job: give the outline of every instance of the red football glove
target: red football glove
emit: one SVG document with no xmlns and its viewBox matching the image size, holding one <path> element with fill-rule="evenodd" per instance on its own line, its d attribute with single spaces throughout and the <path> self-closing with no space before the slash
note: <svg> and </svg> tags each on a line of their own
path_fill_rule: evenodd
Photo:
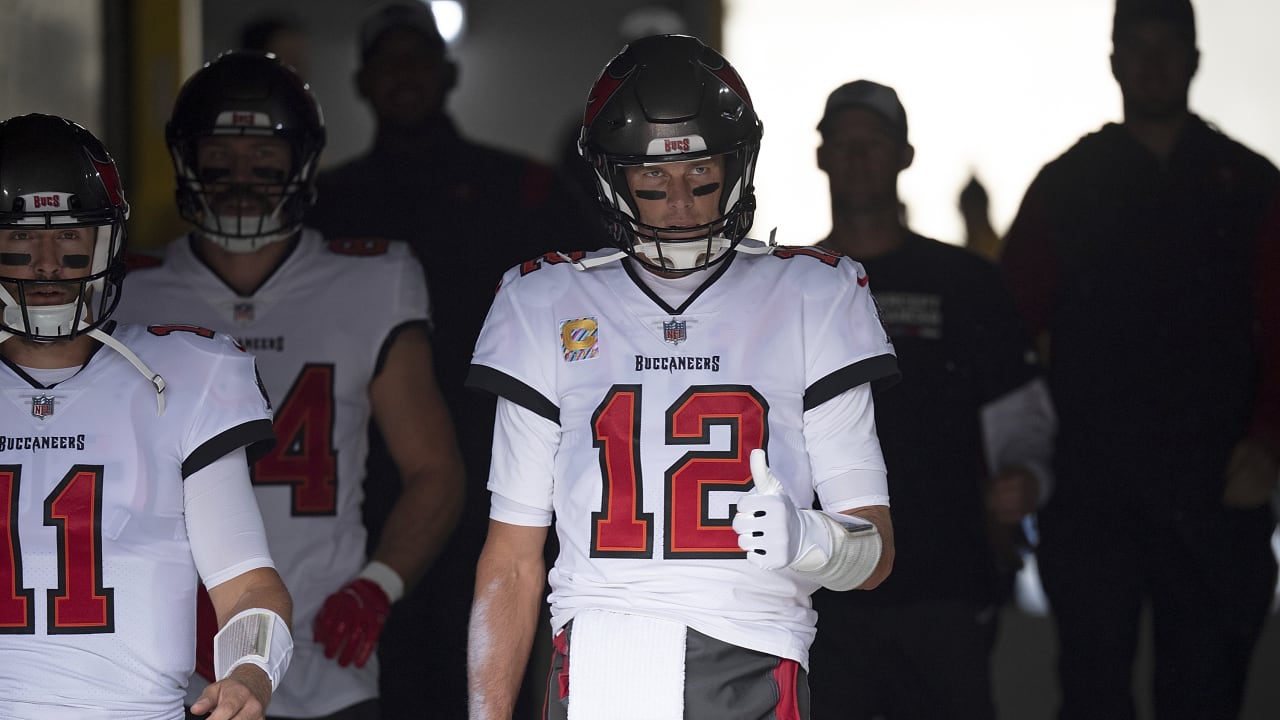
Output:
<svg viewBox="0 0 1280 720">
<path fill-rule="evenodd" d="M 211 683 L 216 681 L 214 661 L 214 638 L 218 630 L 218 624 L 216 614 L 206 588 L 200 583 L 197 594 L 196 657 L 195 672 Z"/>
<path fill-rule="evenodd" d="M 358 667 L 363 667 L 374 650 L 390 609 L 390 601 L 386 593 L 377 583 L 365 578 L 357 578 L 326 599 L 314 623 L 314 640 L 323 644 L 325 657 L 331 659 L 337 656 L 337 664 L 344 667 L 353 663 Z"/>
</svg>

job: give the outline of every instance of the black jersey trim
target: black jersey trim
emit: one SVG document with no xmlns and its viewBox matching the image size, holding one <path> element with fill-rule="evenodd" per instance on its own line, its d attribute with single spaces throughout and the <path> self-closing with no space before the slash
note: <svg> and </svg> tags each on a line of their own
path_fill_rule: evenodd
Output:
<svg viewBox="0 0 1280 720">
<path fill-rule="evenodd" d="M 623 266 L 626 273 L 638 289 L 668 314 L 675 316 L 683 314 L 691 304 L 718 280 L 727 270 L 736 255 L 735 251 L 730 250 L 730 255 L 722 261 L 718 262 L 706 279 L 685 300 L 678 308 L 674 308 L 665 301 L 640 277 L 639 273 L 648 271 L 636 268 L 642 261 L 629 262 L 624 259 Z"/>
<path fill-rule="evenodd" d="M 879 391 L 891 387 L 901 378 L 895 356 L 891 354 L 884 354 L 862 360 L 830 373 L 807 388 L 803 400 L 803 409 L 807 411 L 822 404 L 847 390 L 867 382 L 871 383 L 873 390 Z"/>
<path fill-rule="evenodd" d="M 184 480 L 191 475 L 240 447 L 245 447 L 250 464 L 260 458 L 274 446 L 275 438 L 270 419 L 256 419 L 230 428 L 208 440 L 189 455 L 182 464 L 182 476 Z"/>
<path fill-rule="evenodd" d="M 430 323 L 426 318 L 404 321 L 390 330 L 380 348 L 376 359 L 372 377 L 377 378 L 384 366 L 386 359 L 395 340 L 406 330 L 417 327 L 422 329 L 424 335 L 430 342 Z"/>
<path fill-rule="evenodd" d="M 506 374 L 487 366 L 472 364 L 464 384 L 468 388 L 485 391 L 504 398 L 556 423 L 560 424 L 560 410 L 554 403 L 530 386 Z"/>
</svg>

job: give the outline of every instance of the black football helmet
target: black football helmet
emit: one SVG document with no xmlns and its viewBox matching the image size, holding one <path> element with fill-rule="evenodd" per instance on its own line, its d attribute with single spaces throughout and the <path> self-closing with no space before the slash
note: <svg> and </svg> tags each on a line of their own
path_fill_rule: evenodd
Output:
<svg viewBox="0 0 1280 720">
<path fill-rule="evenodd" d="M 291 237 L 301 228 L 303 216 L 315 201 L 314 179 L 319 155 L 325 143 L 326 134 L 319 105 L 307 84 L 288 66 L 271 54 L 255 51 L 231 51 L 222 54 L 194 74 L 181 88 L 165 132 L 176 174 L 178 207 L 182 217 L 199 228 L 202 234 L 232 252 L 253 252 L 266 244 Z M 261 182 L 234 183 L 224 174 L 200 168 L 198 161 L 199 140 L 216 135 L 277 137 L 290 143 L 292 167 L 286 177 L 261 177 Z M 262 199 L 269 210 L 262 214 L 218 214 L 210 205 L 211 197 L 235 193 Z"/>
<path fill-rule="evenodd" d="M 589 93 L 579 141 L 579 150 L 594 169 L 598 185 L 598 196 L 614 243 L 637 260 L 665 272 L 686 273 L 704 269 L 726 258 L 751 228 L 755 206 L 753 177 L 763 129 L 742 79 L 724 57 L 692 36 L 662 35 L 636 40 L 609 62 Z M 684 161 L 714 156 L 724 156 L 724 179 L 718 218 L 697 228 L 665 228 L 643 224 L 624 173 L 628 166 Z M 659 232 L 684 232 L 697 231 L 698 236 L 679 239 L 659 238 Z M 689 249 L 690 242 L 698 245 L 695 252 L 673 252 L 677 243 Z"/>
<path fill-rule="evenodd" d="M 89 275 L 73 279 L 52 278 L 38 279 L 10 276 L 10 267 L 32 263 L 32 256 L 5 252 L 0 259 L 0 301 L 4 305 L 0 328 L 0 342 L 14 336 L 40 341 L 67 339 L 102 327 L 118 305 L 125 268 L 125 225 L 129 211 L 115 163 L 101 142 L 84 127 L 60 117 L 32 113 L 0 122 L 0 233 L 19 231 L 97 227 L 92 257 L 66 256 L 61 260 L 65 268 L 89 268 Z M 53 305 L 28 304 L 28 299 L 50 285 L 64 288 L 70 284 L 80 285 L 72 302 Z"/>
</svg>

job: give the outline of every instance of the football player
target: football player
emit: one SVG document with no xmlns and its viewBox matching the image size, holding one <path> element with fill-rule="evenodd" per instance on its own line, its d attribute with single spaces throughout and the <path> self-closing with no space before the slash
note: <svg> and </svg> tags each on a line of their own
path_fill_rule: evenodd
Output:
<svg viewBox="0 0 1280 720">
<path fill-rule="evenodd" d="M 314 198 L 314 171 L 326 137 L 320 110 L 310 90 L 292 70 L 268 53 L 232 52 L 219 56 L 188 79 L 178 95 L 166 133 L 177 176 L 179 210 L 195 230 L 167 246 L 161 266 L 135 272 L 136 294 L 121 307 L 122 315 L 155 321 L 179 317 L 230 333 L 258 357 L 264 383 L 276 402 L 276 449 L 253 465 L 254 489 L 265 520 L 271 551 L 295 600 L 296 648 L 293 669 L 274 697 L 271 713 L 294 718 L 375 717 L 377 688 L 376 642 L 390 607 L 429 564 L 454 525 L 462 499 L 462 471 L 452 426 L 434 379 L 427 333 L 428 303 L 420 266 L 403 243 L 331 243 L 301 223 Z M 369 419 L 378 423 L 401 473 L 404 488 L 371 559 L 366 557 L 366 531 L 360 516 Z"/>
<path fill-rule="evenodd" d="M 873 425 L 871 385 L 896 378 L 896 361 L 859 265 L 837 254 L 811 248 L 786 248 L 747 239 L 755 204 L 752 183 L 762 128 L 742 80 L 724 58 L 691 36 L 656 36 L 633 42 L 607 65 L 587 100 L 579 147 L 592 166 L 617 250 L 543 256 L 511 269 L 504 277 L 476 348 L 469 384 L 500 396 L 489 487 L 493 493 L 490 530 L 478 571 L 468 664 L 473 718 L 508 718 L 526 661 L 545 575 L 541 549 L 553 516 L 561 550 L 550 575 L 554 656 L 544 717 L 807 717 L 806 655 L 816 627 L 809 597 L 816 588 L 872 588 L 888 575 L 894 555 L 885 470 Z M 825 511 L 811 510 L 816 493 Z"/>
<path fill-rule="evenodd" d="M 224 631 L 217 634 L 216 680 L 195 701 L 195 710 L 220 718 L 260 718 L 291 658 L 290 598 L 273 565 L 249 481 L 246 449 L 273 441 L 270 406 L 257 381 L 254 360 L 225 335 L 188 325 L 142 327 L 116 324 L 111 315 L 121 296 L 128 208 L 114 163 L 101 143 L 82 127 L 59 117 L 32 114 L 0 122 L 0 387 L 11 405 L 0 416 L 0 656 L 0 717 L 87 717 L 154 720 L 180 719 L 193 656 L 197 580 L 202 578 Z"/>
</svg>

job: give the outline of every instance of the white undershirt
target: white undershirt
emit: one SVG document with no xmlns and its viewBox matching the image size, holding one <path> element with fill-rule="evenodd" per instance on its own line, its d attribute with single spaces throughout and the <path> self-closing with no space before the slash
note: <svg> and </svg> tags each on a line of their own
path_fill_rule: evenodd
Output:
<svg viewBox="0 0 1280 720">
<path fill-rule="evenodd" d="M 66 380 L 78 373 L 82 366 L 76 366 L 68 368 L 35 368 L 19 365 L 19 366 L 26 374 L 39 383 L 47 388 L 57 384 Z"/>
<path fill-rule="evenodd" d="M 637 269 L 636 276 L 655 294 L 664 302 L 673 308 L 678 308 L 699 288 L 706 282 L 708 278 L 706 271 L 702 270 L 670 278 L 660 276 L 655 273 L 644 268 L 642 264 L 628 258 L 626 262 L 632 262 Z"/>
</svg>

